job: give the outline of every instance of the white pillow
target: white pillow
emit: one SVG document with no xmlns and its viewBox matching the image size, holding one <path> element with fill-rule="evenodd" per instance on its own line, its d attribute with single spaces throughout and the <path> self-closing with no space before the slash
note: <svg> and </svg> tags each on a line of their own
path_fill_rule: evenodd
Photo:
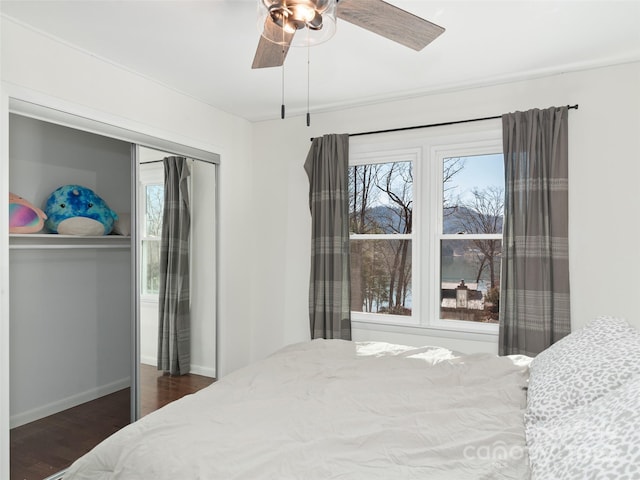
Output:
<svg viewBox="0 0 640 480">
<path fill-rule="evenodd" d="M 628 382 L 588 405 L 579 408 L 571 415 L 550 424 L 538 427 L 534 439 L 529 445 L 529 454 L 533 480 L 575 480 L 610 478 L 619 480 L 640 478 L 640 375 L 636 375 Z"/>
<path fill-rule="evenodd" d="M 590 403 L 623 384 L 636 373 L 640 372 L 640 333 L 623 319 L 608 317 L 599 317 L 584 328 L 570 334 L 539 354 L 530 364 L 530 372 L 525 419 L 528 426 L 552 421 L 565 415 L 576 408 Z"/>
</svg>

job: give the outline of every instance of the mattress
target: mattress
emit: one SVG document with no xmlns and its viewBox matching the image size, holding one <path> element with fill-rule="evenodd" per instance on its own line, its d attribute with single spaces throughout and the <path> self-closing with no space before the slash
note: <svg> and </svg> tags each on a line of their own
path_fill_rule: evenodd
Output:
<svg viewBox="0 0 640 480">
<path fill-rule="evenodd" d="M 528 459 L 525 446 L 524 420 L 529 358 L 521 356 L 500 357 L 488 354 L 463 355 L 438 347 L 416 348 L 385 343 L 360 343 L 335 340 L 316 340 L 288 346 L 262 361 L 239 370 L 199 392 L 172 403 L 117 432 L 74 463 L 64 476 L 64 480 L 99 479 L 182 479 L 236 480 L 291 479 L 389 480 L 394 479 L 529 479 Z"/>
</svg>

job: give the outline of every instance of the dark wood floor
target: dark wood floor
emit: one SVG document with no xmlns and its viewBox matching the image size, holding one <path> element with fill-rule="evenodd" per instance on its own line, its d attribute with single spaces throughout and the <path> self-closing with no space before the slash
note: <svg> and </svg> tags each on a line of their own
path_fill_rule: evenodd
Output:
<svg viewBox="0 0 640 480">
<path fill-rule="evenodd" d="M 128 388 L 98 399 L 13 429 L 10 434 L 11 466 L 10 480 L 42 480 L 66 468 L 77 458 L 87 452 L 104 439 L 130 422 L 130 392 Z M 164 375 L 151 366 L 141 365 L 140 383 L 141 387 L 141 415 L 143 416 L 187 394 L 193 393 L 209 385 L 215 380 L 211 378 L 192 374 L 181 376 Z"/>
<path fill-rule="evenodd" d="M 214 378 L 191 374 L 180 376 L 176 376 L 164 375 L 156 370 L 156 367 L 141 364 L 140 375 L 141 415 L 142 417 L 185 395 L 197 392 L 199 390 L 208 386 L 216 380 Z"/>
</svg>

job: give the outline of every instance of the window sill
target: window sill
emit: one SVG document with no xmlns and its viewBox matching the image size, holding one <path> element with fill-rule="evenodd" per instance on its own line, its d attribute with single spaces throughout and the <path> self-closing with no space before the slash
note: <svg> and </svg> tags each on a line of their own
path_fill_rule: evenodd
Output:
<svg viewBox="0 0 640 480">
<path fill-rule="evenodd" d="M 156 304 L 156 306 L 159 302 L 159 296 L 157 295 L 141 295 L 140 297 L 140 301 L 141 303 L 150 304 Z"/>
<path fill-rule="evenodd" d="M 450 326 L 430 325 L 405 325 L 380 321 L 358 320 L 352 318 L 352 326 L 356 329 L 387 332 L 420 336 L 439 337 L 444 338 L 485 342 L 494 344 L 497 343 L 498 331 L 497 324 L 492 324 L 496 328 L 484 328 L 472 331 L 455 324 Z"/>
</svg>

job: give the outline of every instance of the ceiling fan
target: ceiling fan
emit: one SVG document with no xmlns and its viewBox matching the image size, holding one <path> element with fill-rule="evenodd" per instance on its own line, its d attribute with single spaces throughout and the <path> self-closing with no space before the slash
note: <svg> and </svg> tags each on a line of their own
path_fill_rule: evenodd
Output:
<svg viewBox="0 0 640 480">
<path fill-rule="evenodd" d="M 341 19 L 418 51 L 426 46 L 444 32 L 444 28 L 381 0 L 258 0 L 264 13 L 264 21 L 260 20 L 263 29 L 252 65 L 252 69 L 282 66 L 291 45 L 295 43 L 296 35 L 301 36 L 300 30 L 307 29 L 307 42 L 311 33 L 322 33 L 327 40 L 335 30 L 335 16 Z"/>
</svg>

